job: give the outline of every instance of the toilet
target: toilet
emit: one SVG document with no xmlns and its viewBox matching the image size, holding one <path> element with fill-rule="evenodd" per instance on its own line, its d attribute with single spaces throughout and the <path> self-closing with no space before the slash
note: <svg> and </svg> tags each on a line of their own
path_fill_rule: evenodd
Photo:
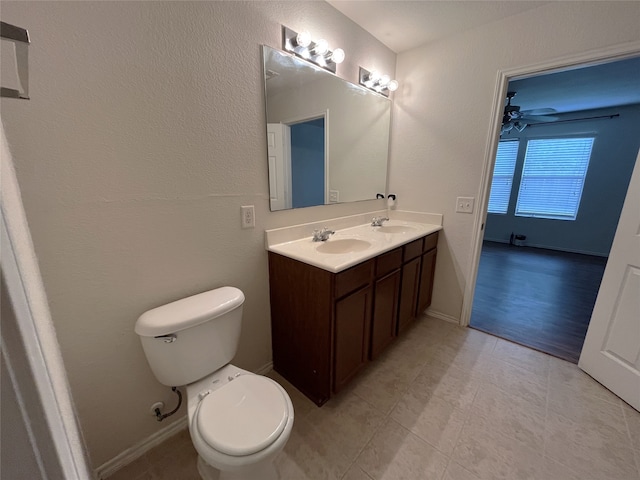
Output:
<svg viewBox="0 0 640 480">
<path fill-rule="evenodd" d="M 274 458 L 284 447 L 291 433 L 294 420 L 294 410 L 288 394 L 277 382 L 234 366 L 230 363 L 236 352 L 240 335 L 244 297 L 242 291 L 233 287 L 222 287 L 170 303 L 145 312 L 136 322 L 135 331 L 140 337 L 150 367 L 159 382 L 168 386 L 186 386 L 189 431 L 198 456 L 198 471 L 204 480 L 275 480 L 279 478 L 273 463 Z"/>
</svg>

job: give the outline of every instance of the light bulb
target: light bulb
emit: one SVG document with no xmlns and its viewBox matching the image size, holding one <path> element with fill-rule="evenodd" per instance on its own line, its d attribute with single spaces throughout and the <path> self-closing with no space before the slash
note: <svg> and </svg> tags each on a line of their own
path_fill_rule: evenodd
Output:
<svg viewBox="0 0 640 480">
<path fill-rule="evenodd" d="M 337 64 L 339 64 L 343 62 L 345 58 L 345 53 L 343 49 L 339 48 L 338 48 L 333 51 L 333 52 L 331 56 L 331 60 Z"/>
<path fill-rule="evenodd" d="M 379 84 L 382 86 L 386 86 L 390 81 L 390 77 L 387 75 L 383 75 L 380 77 Z"/>
<path fill-rule="evenodd" d="M 298 32 L 296 39 L 296 43 L 298 46 L 306 48 L 307 47 L 311 44 L 311 36 L 309 32 L 308 31 L 304 31 L 299 33 Z"/>
<path fill-rule="evenodd" d="M 323 39 L 319 39 L 316 43 L 314 48 L 313 50 L 315 54 L 320 55 L 324 55 L 328 50 L 328 43 L 327 41 Z"/>
<path fill-rule="evenodd" d="M 368 80 L 374 83 L 378 81 L 381 77 L 381 73 L 376 70 L 373 70 L 369 73 Z"/>
<path fill-rule="evenodd" d="M 396 80 L 392 80 L 388 83 L 387 88 L 392 92 L 397 90 L 399 85 L 397 81 Z"/>
</svg>

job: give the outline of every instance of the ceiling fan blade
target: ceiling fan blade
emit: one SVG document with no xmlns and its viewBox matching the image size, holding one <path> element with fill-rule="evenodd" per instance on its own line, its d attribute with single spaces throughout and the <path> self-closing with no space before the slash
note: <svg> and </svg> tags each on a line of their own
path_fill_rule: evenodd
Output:
<svg viewBox="0 0 640 480">
<path fill-rule="evenodd" d="M 536 123 L 548 123 L 557 121 L 560 117 L 552 116 L 526 115 L 524 115 L 517 119 L 517 120 L 523 123 L 527 123 L 531 124 Z"/>
<path fill-rule="evenodd" d="M 540 109 L 536 109 L 524 110 L 520 112 L 521 114 L 526 116 L 531 115 L 545 115 L 557 113 L 557 110 L 552 108 L 538 108 Z"/>
</svg>

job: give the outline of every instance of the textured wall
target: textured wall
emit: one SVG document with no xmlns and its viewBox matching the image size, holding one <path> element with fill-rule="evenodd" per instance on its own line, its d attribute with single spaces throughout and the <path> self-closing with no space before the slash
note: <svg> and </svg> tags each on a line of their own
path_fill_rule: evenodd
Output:
<svg viewBox="0 0 640 480">
<path fill-rule="evenodd" d="M 356 82 L 359 65 L 394 72 L 395 55 L 324 2 L 2 2 L 2 20 L 30 29 L 30 102 L 2 100 L 2 115 L 66 368 L 93 463 L 95 468 L 162 428 L 147 412 L 155 400 L 173 404 L 172 393 L 154 379 L 133 329 L 137 317 L 148 309 L 198 292 L 228 284 L 241 288 L 246 296 L 241 344 L 234 364 L 256 370 L 271 361 L 267 259 L 262 235 L 265 229 L 379 209 L 381 201 L 269 213 L 263 89 L 259 44 L 280 47 L 280 24 L 311 31 L 344 48 L 348 56 L 337 74 Z M 240 205 L 255 204 L 256 229 L 240 230 Z"/>
<path fill-rule="evenodd" d="M 627 42 L 640 40 L 640 3 L 636 2 L 550 2 L 538 8 L 399 55 L 396 76 L 401 86 L 396 93 L 391 145 L 390 191 L 398 194 L 398 208 L 409 210 L 427 210 L 444 214 L 444 230 L 439 245 L 432 309 L 454 318 L 460 318 L 464 290 L 470 274 L 474 215 L 455 213 L 456 196 L 478 196 L 489 133 L 498 70 L 522 67 Z"/>
</svg>

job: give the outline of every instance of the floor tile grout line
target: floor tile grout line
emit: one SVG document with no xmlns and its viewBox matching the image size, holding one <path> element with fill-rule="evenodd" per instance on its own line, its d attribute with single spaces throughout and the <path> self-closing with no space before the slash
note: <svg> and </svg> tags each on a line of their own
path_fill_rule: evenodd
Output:
<svg viewBox="0 0 640 480">
<path fill-rule="evenodd" d="M 624 407 L 621 402 L 619 405 L 626 428 L 627 436 L 631 449 L 633 453 L 634 459 L 638 473 L 639 478 L 640 476 L 640 454 L 635 447 L 632 436 L 628 418 L 627 419 L 627 414 Z"/>
<path fill-rule="evenodd" d="M 576 469 L 568 465 L 563 459 L 547 454 L 545 449 L 545 457 L 553 460 L 557 463 L 572 471 L 583 474 L 586 473 L 581 470 Z M 554 415 L 561 417 L 566 421 L 576 424 L 582 425 L 583 422 L 574 420 L 560 413 L 553 411 Z M 626 462 L 622 462 L 631 466 L 635 466 L 638 470 L 637 461 L 634 454 L 634 463 L 636 465 L 631 465 Z M 547 425 L 545 421 L 545 442 L 546 440 L 546 427 Z M 632 453 L 633 455 L 633 449 L 631 446 Z"/>
<path fill-rule="evenodd" d="M 340 478 L 344 478 L 344 477 L 354 465 L 357 461 L 360 456 L 371 443 L 377 434 L 390 417 L 390 412 L 384 416 L 382 420 L 379 424 L 374 430 L 371 436 L 355 456 L 353 460 L 348 467 L 344 473 Z M 378 480 L 373 476 L 367 471 L 362 468 L 358 467 L 368 476 L 373 479 Z M 362 398 L 357 395 L 359 399 Z"/>
<path fill-rule="evenodd" d="M 403 388 L 400 397 L 395 401 L 386 414 L 380 410 L 355 392 L 352 393 L 354 395 L 367 403 L 380 413 L 385 415 L 383 419 L 371 436 L 355 457 L 341 478 L 353 467 L 359 457 L 373 440 L 378 432 L 388 421 L 392 421 L 411 434 L 415 436 L 430 446 L 443 455 L 449 460 L 451 456 L 446 454 L 420 436 L 412 432 L 394 419 L 393 419 L 392 414 L 399 402 L 401 398 L 409 392 L 410 386 L 418 377 L 427 366 L 428 362 L 432 355 L 430 353 L 422 363 L 422 367 Z M 368 471 L 363 470 L 370 478 L 371 476 Z M 446 473 L 446 467 L 442 474 Z"/>
<path fill-rule="evenodd" d="M 468 425 L 471 418 L 471 413 L 473 409 L 473 405 L 475 402 L 477 396 L 480 389 L 480 385 L 476 385 L 475 394 L 474 392 L 473 398 L 467 408 L 467 413 L 459 432 L 455 440 L 454 446 L 449 457 L 453 459 L 455 453 L 460 444 L 461 440 L 462 434 L 466 426 Z"/>
<path fill-rule="evenodd" d="M 449 466 L 453 460 L 452 461 L 452 456 L 448 456 L 447 458 L 447 462 L 441 476 L 439 480 L 445 480 Z"/>
</svg>

